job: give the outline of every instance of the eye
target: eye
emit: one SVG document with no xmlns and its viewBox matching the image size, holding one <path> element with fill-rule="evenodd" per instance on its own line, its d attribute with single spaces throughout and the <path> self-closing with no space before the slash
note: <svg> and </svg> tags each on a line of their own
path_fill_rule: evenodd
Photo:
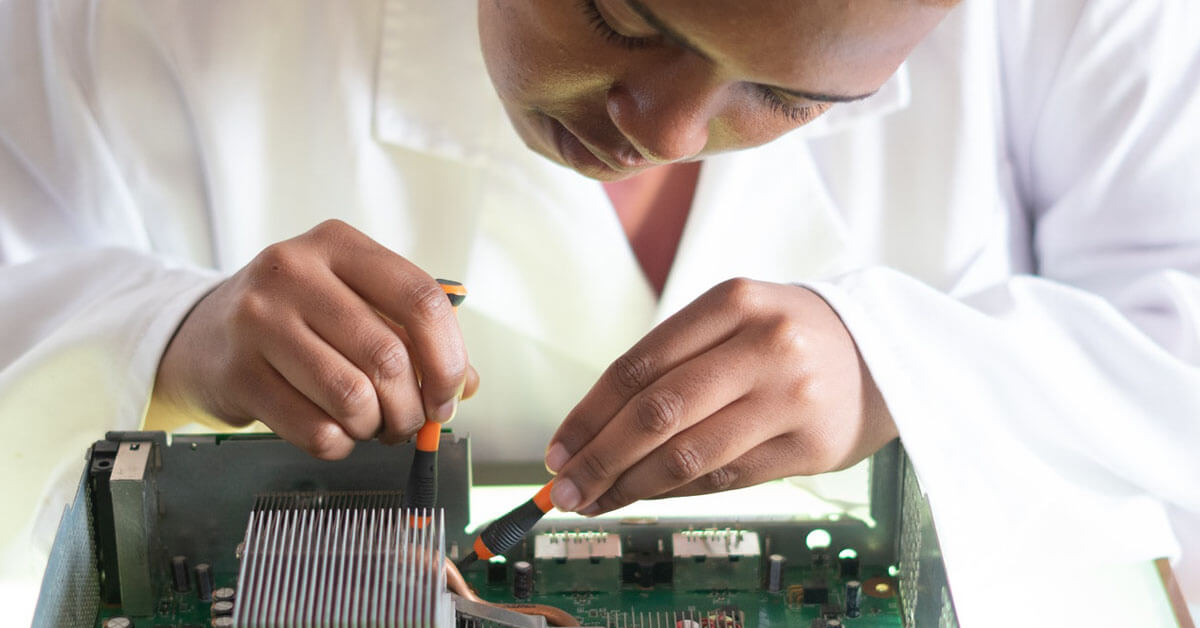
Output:
<svg viewBox="0 0 1200 628">
<path fill-rule="evenodd" d="M 614 28 L 602 13 L 595 0 L 582 0 L 580 4 L 582 10 L 593 30 L 599 34 L 609 43 L 631 49 L 641 48 L 657 43 L 659 37 L 634 37 L 623 34 Z"/>
<path fill-rule="evenodd" d="M 763 85 L 754 86 L 763 99 L 770 107 L 773 113 L 786 118 L 795 124 L 806 124 L 828 109 L 830 105 L 822 103 L 816 103 L 804 105 L 786 99 L 770 87 Z"/>
</svg>

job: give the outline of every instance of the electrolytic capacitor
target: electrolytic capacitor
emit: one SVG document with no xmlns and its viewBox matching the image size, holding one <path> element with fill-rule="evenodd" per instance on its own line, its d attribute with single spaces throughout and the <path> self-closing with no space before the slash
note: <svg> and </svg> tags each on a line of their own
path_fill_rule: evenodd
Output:
<svg viewBox="0 0 1200 628">
<path fill-rule="evenodd" d="M 487 571 L 487 580 L 489 584 L 499 584 L 507 581 L 507 565 L 504 556 L 495 556 L 488 560 Z"/>
<path fill-rule="evenodd" d="M 777 593 L 781 591 L 783 587 L 784 568 L 786 560 L 784 556 L 779 554 L 771 554 L 768 559 L 768 591 L 772 593 Z"/>
<path fill-rule="evenodd" d="M 861 582 L 854 580 L 846 582 L 845 592 L 846 608 L 845 613 L 847 617 L 854 618 L 861 616 L 862 590 Z"/>
<path fill-rule="evenodd" d="M 190 588 L 189 573 L 187 560 L 186 556 L 178 555 L 171 558 L 173 584 L 175 592 L 187 592 Z"/>
<path fill-rule="evenodd" d="M 212 628 L 232 628 L 234 625 L 234 619 L 230 616 L 220 616 L 212 619 L 211 624 Z"/>
<path fill-rule="evenodd" d="M 132 620 L 127 617 L 121 616 L 113 617 L 106 620 L 103 625 L 104 628 L 133 628 Z"/>
<path fill-rule="evenodd" d="M 840 573 L 843 578 L 856 578 L 859 576 L 860 562 L 857 556 L 841 556 L 839 559 Z"/>
<path fill-rule="evenodd" d="M 213 592 L 213 577 L 211 567 L 208 563 L 199 563 L 194 568 L 198 600 L 207 602 L 212 600 Z"/>
<path fill-rule="evenodd" d="M 513 563 L 513 577 L 512 588 L 514 598 L 521 599 L 527 599 L 531 596 L 533 588 L 533 567 L 528 561 L 518 561 Z"/>
<path fill-rule="evenodd" d="M 215 617 L 232 615 L 234 604 L 230 601 L 218 601 L 212 603 L 211 610 L 211 614 Z"/>
<path fill-rule="evenodd" d="M 235 597 L 235 588 L 227 587 L 216 588 L 212 593 L 212 599 L 215 601 L 233 601 Z"/>
</svg>

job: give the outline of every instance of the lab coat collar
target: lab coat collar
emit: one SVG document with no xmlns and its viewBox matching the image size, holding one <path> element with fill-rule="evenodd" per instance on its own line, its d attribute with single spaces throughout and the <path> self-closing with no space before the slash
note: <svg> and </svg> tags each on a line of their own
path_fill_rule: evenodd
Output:
<svg viewBox="0 0 1200 628">
<path fill-rule="evenodd" d="M 385 143 L 444 158 L 477 165 L 511 158 L 514 152 L 527 151 L 514 132 L 489 80 L 479 44 L 476 0 L 444 0 L 433 10 L 427 0 L 385 0 L 373 119 L 376 138 Z M 907 107 L 911 95 L 907 67 L 903 64 L 875 95 L 860 101 L 836 105 L 830 111 L 792 135 L 810 138 L 831 134 L 868 119 L 878 118 Z"/>
<path fill-rule="evenodd" d="M 499 136 L 516 135 L 506 128 L 509 123 L 487 75 L 478 38 L 476 0 L 446 0 L 432 4 L 425 0 L 385 0 L 373 116 L 374 133 L 380 141 L 442 158 L 476 164 L 495 154 Z"/>
</svg>

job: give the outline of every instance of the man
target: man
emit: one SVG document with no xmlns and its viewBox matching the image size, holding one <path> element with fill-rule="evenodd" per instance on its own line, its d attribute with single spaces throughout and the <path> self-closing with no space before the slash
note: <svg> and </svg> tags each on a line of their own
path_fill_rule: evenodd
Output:
<svg viewBox="0 0 1200 628">
<path fill-rule="evenodd" d="M 848 467 L 899 433 L 933 499 L 951 571 L 982 554 L 945 526 L 1090 525 L 1089 534 L 1057 536 L 1068 554 L 1086 555 L 1120 535 L 1119 525 L 1093 525 L 1117 512 L 1136 529 L 1188 533 L 1200 500 L 1180 479 L 1200 473 L 1191 451 L 1200 439 L 1195 306 L 1200 298 L 1195 140 L 1200 124 L 1190 90 L 1200 69 L 1187 5 L 979 3 L 958 7 L 890 0 L 844 6 L 771 0 L 698 6 L 683 0 L 480 2 L 459 2 L 433 10 L 399 1 L 325 6 L 99 6 L 91 13 L 54 4 L 12 3 L 4 7 L 6 100 L 1 118 L 6 219 L 3 236 L 5 326 L 4 415 L 25 439 L 79 431 L 60 454 L 72 458 L 104 428 L 138 426 L 153 392 L 147 427 L 165 425 L 171 413 L 212 417 L 237 426 L 256 418 L 313 455 L 337 459 L 361 439 L 405 440 L 428 417 L 477 434 L 483 459 L 527 459 L 545 452 L 559 507 L 593 515 L 645 497 L 710 491 Z M 473 296 L 457 322 L 431 278 L 431 273 L 464 280 Z M 1163 535 L 1151 533 L 1133 557 L 1171 552 Z M 967 584 L 955 593 L 968 617 L 981 593 Z M 26 417 L 48 415 L 64 424 L 50 428 Z M 30 476 L 38 491 L 54 464 Z M 478 400 L 457 408 L 476 383 Z"/>
</svg>

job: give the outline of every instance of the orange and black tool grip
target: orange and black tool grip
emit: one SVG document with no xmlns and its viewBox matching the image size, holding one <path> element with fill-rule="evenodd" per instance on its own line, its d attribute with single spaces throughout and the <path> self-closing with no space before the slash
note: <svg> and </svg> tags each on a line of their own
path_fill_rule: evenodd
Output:
<svg viewBox="0 0 1200 628">
<path fill-rule="evenodd" d="M 451 280 L 439 278 L 435 280 L 441 285 L 443 290 L 447 295 L 450 301 L 451 305 L 455 308 L 459 307 L 466 297 L 467 293 L 465 287 L 462 283 Z"/>
<path fill-rule="evenodd" d="M 440 440 L 441 424 L 428 420 L 418 432 L 413 460 L 404 497 L 404 505 L 410 508 L 432 508 L 437 500 L 437 453 Z"/>
<path fill-rule="evenodd" d="M 512 548 L 523 539 L 534 526 L 553 506 L 550 499 L 550 491 L 553 484 L 553 479 L 538 491 L 531 499 L 489 524 L 479 535 L 474 542 L 473 551 L 455 564 L 461 571 L 479 559 L 487 560 Z"/>
<path fill-rule="evenodd" d="M 437 453 L 440 441 L 441 425 L 434 421 L 426 421 L 417 434 L 413 462 L 404 496 L 404 506 L 412 508 L 432 508 L 437 500 Z M 452 306 L 456 309 L 466 299 L 466 288 L 459 282 L 443 279 L 437 279 L 447 296 Z"/>
</svg>

